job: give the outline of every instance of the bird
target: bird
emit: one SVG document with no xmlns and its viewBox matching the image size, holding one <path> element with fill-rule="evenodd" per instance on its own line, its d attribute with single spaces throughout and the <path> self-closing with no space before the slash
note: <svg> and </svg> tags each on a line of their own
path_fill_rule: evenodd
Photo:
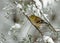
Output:
<svg viewBox="0 0 60 43">
<path fill-rule="evenodd" d="M 30 15 L 29 18 L 33 25 L 34 25 L 38 28 L 40 28 L 41 24 L 45 24 L 44 23 L 46 24 L 46 22 L 41 18 L 35 15 Z"/>
</svg>

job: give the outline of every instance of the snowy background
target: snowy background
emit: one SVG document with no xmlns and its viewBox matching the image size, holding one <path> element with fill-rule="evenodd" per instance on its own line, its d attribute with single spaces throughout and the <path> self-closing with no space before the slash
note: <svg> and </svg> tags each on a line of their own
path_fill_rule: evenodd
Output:
<svg viewBox="0 0 60 43">
<path fill-rule="evenodd" d="M 46 18 L 51 24 L 55 29 L 57 31 L 58 35 L 56 33 L 56 35 L 52 35 L 55 33 L 49 29 L 46 25 L 42 25 L 40 30 L 41 30 L 44 35 L 49 36 L 55 38 L 57 36 L 58 38 L 54 40 L 53 39 L 54 43 L 60 43 L 60 0 L 41 0 L 43 1 L 39 0 L 41 1 L 37 0 L 33 0 L 35 1 L 29 0 L 21 0 L 23 1 L 19 0 L 0 0 L 0 43 L 45 43 L 42 39 L 45 39 L 43 38 L 42 37 L 41 35 L 30 22 L 23 14 L 24 11 L 25 13 L 25 14 L 29 16 L 30 15 L 34 13 L 35 15 L 40 17 L 44 19 L 46 21 L 42 16 L 40 12 L 38 11 L 42 11 L 44 16 L 46 17 Z M 16 15 L 19 21 L 18 23 L 14 23 L 13 18 L 16 13 Z M 36 42 L 34 42 L 35 40 L 36 38 Z M 29 39 L 30 37 L 31 39 L 32 40 Z M 36 7 L 37 5 L 37 9 Z"/>
</svg>

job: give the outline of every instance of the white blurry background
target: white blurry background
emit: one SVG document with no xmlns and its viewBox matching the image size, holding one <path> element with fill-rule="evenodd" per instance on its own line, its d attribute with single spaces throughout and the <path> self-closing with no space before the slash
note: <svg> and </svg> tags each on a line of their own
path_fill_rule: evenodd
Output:
<svg viewBox="0 0 60 43">
<path fill-rule="evenodd" d="M 37 38 L 40 38 L 40 41 L 42 37 L 41 36 L 37 30 L 35 28 L 29 21 L 22 13 L 22 11 L 20 11 L 20 7 L 22 6 L 18 7 L 20 6 L 17 7 L 17 5 L 13 3 L 16 1 L 17 1 L 17 2 L 21 0 L 0 0 L 0 43 L 23 43 L 23 42 L 20 41 L 24 41 L 21 39 L 25 38 L 28 38 L 28 34 L 32 35 L 34 41 L 35 38 L 39 39 Z M 43 9 L 42 6 L 42 5 L 38 4 L 40 3 L 37 3 L 38 6 L 41 6 L 42 7 L 41 8 L 40 7 L 37 8 L 39 8 L 42 10 L 43 10 L 44 13 L 46 17 L 52 25 L 52 26 L 57 30 L 55 31 L 60 31 L 60 5 L 59 7 L 60 3 L 60 0 L 54 0 L 56 1 L 52 0 L 54 1 L 50 0 L 52 1 L 48 0 L 41 0 L 43 1 Z M 11 31 L 11 27 L 14 25 L 13 18 L 13 14 L 17 14 L 18 19 L 19 17 L 19 22 L 20 28 L 18 29 L 14 29 L 14 27 Z M 32 11 L 30 7 L 33 5 L 28 5 L 29 8 L 26 9 L 25 7 L 26 11 L 27 9 L 26 14 L 29 15 L 32 13 L 34 13 L 34 9 L 36 13 L 35 14 L 35 15 L 40 16 L 41 16 L 39 12 L 36 11 L 39 11 L 35 8 L 34 7 Z M 44 34 L 49 36 L 50 34 L 50 29 L 49 31 L 48 27 L 44 26 L 46 27 L 42 26 L 44 27 L 40 30 L 44 33 L 42 34 Z M 23 3 L 26 2 L 24 3 L 28 2 L 28 3 L 32 1 L 33 0 L 23 0 L 23 1 L 22 4 L 24 8 L 24 4 Z M 60 37 L 59 32 L 58 33 L 58 39 L 54 42 L 57 43 L 59 43 L 60 39 L 59 40 Z M 35 42 L 38 43 L 45 43 L 42 41 L 43 42 L 39 41 L 41 42 Z M 25 42 L 24 43 L 28 43 L 29 42 Z M 35 1 L 37 2 L 36 0 Z M 23 8 L 22 7 L 22 9 L 23 9 Z M 27 40 L 28 40 L 29 39 L 27 39 Z M 30 41 L 30 43 L 31 43 L 31 42 Z"/>
</svg>

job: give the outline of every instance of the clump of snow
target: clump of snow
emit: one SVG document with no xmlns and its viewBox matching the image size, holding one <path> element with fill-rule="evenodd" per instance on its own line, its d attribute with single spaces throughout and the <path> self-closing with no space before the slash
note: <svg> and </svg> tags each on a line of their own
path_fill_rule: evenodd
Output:
<svg viewBox="0 0 60 43">
<path fill-rule="evenodd" d="M 36 7 L 37 5 L 38 9 L 42 9 L 42 3 L 38 0 L 34 0 L 36 3 Z"/>
<path fill-rule="evenodd" d="M 53 43 L 54 43 L 53 39 L 51 37 L 47 36 L 43 36 L 43 38 L 44 42 Z"/>
<path fill-rule="evenodd" d="M 21 28 L 21 25 L 17 23 L 14 23 L 16 24 L 12 26 L 12 28 L 16 28 L 17 29 Z"/>
<path fill-rule="evenodd" d="M 54 0 L 41 0 L 43 1 L 43 5 L 45 9 L 48 5 L 52 4 L 50 5 L 54 4 Z"/>
</svg>

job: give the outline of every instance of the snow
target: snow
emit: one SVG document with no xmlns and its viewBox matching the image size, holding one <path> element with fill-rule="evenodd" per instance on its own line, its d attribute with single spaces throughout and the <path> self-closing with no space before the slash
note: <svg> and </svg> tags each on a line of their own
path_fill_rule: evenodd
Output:
<svg viewBox="0 0 60 43">
<path fill-rule="evenodd" d="M 54 43 L 53 39 L 51 37 L 47 36 L 43 36 L 43 40 L 46 42 L 50 43 Z"/>
</svg>

